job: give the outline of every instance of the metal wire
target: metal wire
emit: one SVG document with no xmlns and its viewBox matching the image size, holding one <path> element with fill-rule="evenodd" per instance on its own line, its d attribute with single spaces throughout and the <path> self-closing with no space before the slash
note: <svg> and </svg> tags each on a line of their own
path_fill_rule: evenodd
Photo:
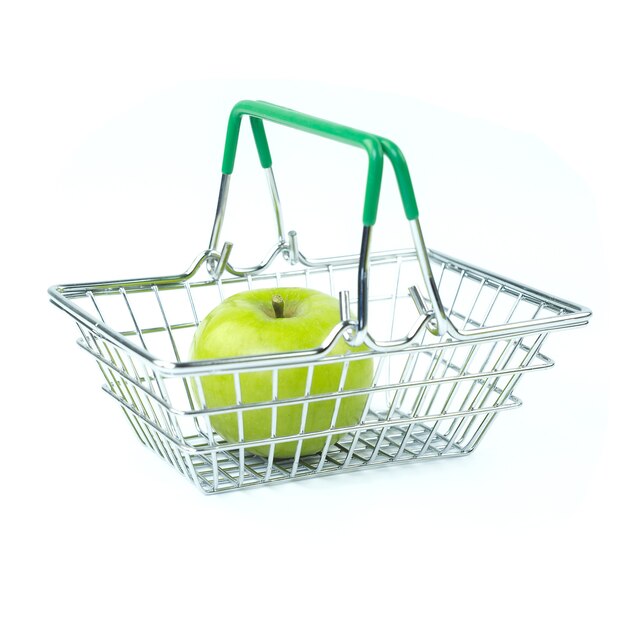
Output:
<svg viewBox="0 0 626 626">
<path fill-rule="evenodd" d="M 138 439 L 183 474 L 204 493 L 215 493 L 283 481 L 346 472 L 380 465 L 468 455 L 480 442 L 498 414 L 521 405 L 512 393 L 523 373 L 551 367 L 552 361 L 539 352 L 549 331 L 577 324 L 584 309 L 433 252 L 430 261 L 444 312 L 460 330 L 499 328 L 499 333 L 470 336 L 433 335 L 428 331 L 409 293 L 412 274 L 420 269 L 414 253 L 386 253 L 370 258 L 372 278 L 369 297 L 372 324 L 367 333 L 381 332 L 388 344 L 372 341 L 369 352 L 330 356 L 326 353 L 305 354 L 301 360 L 274 354 L 252 363 L 249 359 L 230 360 L 226 363 L 189 363 L 183 359 L 191 338 L 203 315 L 234 291 L 284 283 L 325 289 L 335 294 L 348 277 L 357 275 L 359 259 L 344 257 L 304 263 L 301 251 L 295 264 L 293 249 L 283 260 L 286 266 L 240 276 L 225 273 L 216 278 L 209 266 L 204 276 L 197 261 L 192 272 L 175 277 L 60 286 L 52 289 L 53 301 L 76 319 L 81 335 L 79 343 L 96 361 L 104 379 L 104 391 L 118 402 Z M 203 376 L 231 376 L 234 405 L 214 407 L 204 395 Z M 267 401 L 250 403 L 243 402 L 242 372 L 267 372 L 271 380 Z M 370 388 L 345 389 L 350 362 L 365 358 L 374 360 L 374 372 Z M 279 391 L 280 372 L 296 363 L 307 369 L 301 395 L 283 398 Z M 336 389 L 323 393 L 312 393 L 315 368 L 325 363 L 343 364 Z M 269 409 L 271 426 L 267 437 L 251 441 L 245 437 L 246 413 Z M 367 395 L 362 411 L 351 426 L 336 426 L 343 399 Z M 212 417 L 229 412 L 236 413 L 238 441 L 228 442 L 213 429 Z M 280 407 L 293 407 L 299 411 L 299 428 L 293 434 L 277 436 Z M 311 406 L 325 402 L 330 406 L 328 428 L 316 431 L 307 428 Z M 321 451 L 308 457 L 301 454 L 304 441 L 321 437 L 325 441 Z M 296 443 L 292 458 L 276 458 L 278 444 Z M 250 450 L 268 446 L 267 457 L 259 456 Z M 412 325 L 415 333 L 401 337 Z M 277 264 L 283 255 L 273 255 Z M 426 297 L 423 306 L 432 306 Z"/>
</svg>

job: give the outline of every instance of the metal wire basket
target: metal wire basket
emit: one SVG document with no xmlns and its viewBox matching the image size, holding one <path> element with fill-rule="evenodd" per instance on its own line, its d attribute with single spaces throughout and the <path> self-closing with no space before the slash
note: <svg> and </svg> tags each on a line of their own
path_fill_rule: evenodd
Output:
<svg viewBox="0 0 626 626">
<path fill-rule="evenodd" d="M 190 479 L 203 492 L 209 494 L 282 481 L 346 472 L 381 465 L 468 455 L 479 444 L 498 413 L 518 407 L 522 402 L 512 394 L 523 373 L 551 367 L 554 363 L 539 351 L 549 331 L 587 324 L 590 310 L 425 248 L 408 169 L 399 148 L 389 140 L 263 102 L 245 101 L 236 104 L 229 118 L 219 198 L 210 245 L 184 274 L 102 282 L 50 286 L 50 300 L 76 320 L 80 332 L 79 345 L 95 358 L 105 380 L 103 389 L 118 402 L 138 439 Z M 360 255 L 319 259 L 308 258 L 299 250 L 296 232 L 285 232 L 263 119 L 365 148 L 369 161 Z M 320 347 L 302 351 L 198 361 L 184 360 L 193 335 L 203 317 L 229 295 L 245 290 L 282 286 L 315 288 L 337 297 L 341 320 Z M 242 116 L 249 116 L 259 156 L 267 175 L 277 222 L 278 241 L 267 257 L 256 267 L 237 268 L 228 263 L 232 244 L 218 245 Z M 375 254 L 370 253 L 370 234 L 376 218 L 384 158 L 394 169 L 416 248 Z M 219 375 L 233 385 L 233 404 L 217 407 L 201 392 L 203 378 Z M 306 385 L 299 396 L 282 397 L 278 390 L 281 372 L 294 367 L 307 368 Z M 321 394 L 311 391 L 315 368 L 333 363 L 343 368 L 336 389 Z M 367 388 L 345 388 L 346 371 L 356 359 L 372 359 L 373 379 Z M 267 398 L 251 403 L 242 399 L 242 379 L 253 371 L 267 375 Z M 270 410 L 271 428 L 266 437 L 252 439 L 245 433 L 246 413 L 263 409 Z M 278 437 L 276 426 L 278 410 L 289 405 L 301 415 L 299 432 Z M 225 413 L 237 414 L 238 441 L 226 441 L 212 426 L 212 418 Z M 342 402 L 359 395 L 367 398 L 351 426 L 339 426 L 336 418 Z M 328 428 L 313 431 L 307 427 L 307 414 L 314 403 L 323 403 L 329 414 Z M 309 456 L 301 453 L 304 440 L 322 437 L 322 450 Z M 366 347 L 365 351 L 330 354 L 338 341 Z M 295 443 L 295 453 L 288 458 L 277 458 L 276 445 Z M 268 451 L 263 457 L 250 451 L 261 445 Z"/>
</svg>

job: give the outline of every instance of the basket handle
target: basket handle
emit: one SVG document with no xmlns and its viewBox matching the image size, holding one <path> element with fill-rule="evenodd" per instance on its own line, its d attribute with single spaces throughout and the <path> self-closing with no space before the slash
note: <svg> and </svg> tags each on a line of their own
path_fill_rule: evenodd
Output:
<svg viewBox="0 0 626 626">
<path fill-rule="evenodd" d="M 375 223 L 381 187 L 383 166 L 383 149 L 379 140 L 375 135 L 295 111 L 287 108 L 261 101 L 244 100 L 237 103 L 233 108 L 229 118 L 221 173 L 228 175 L 233 172 L 241 121 L 244 115 L 250 116 L 251 126 L 262 167 L 266 169 L 272 166 L 272 160 L 262 119 L 365 149 L 369 160 L 363 214 L 363 224 L 369 227 Z"/>
<path fill-rule="evenodd" d="M 271 173 L 272 159 L 263 122 L 265 120 L 365 149 L 369 161 L 363 213 L 364 234 L 361 248 L 359 291 L 359 318 L 358 329 L 362 335 L 367 323 L 367 273 L 370 227 L 374 225 L 376 220 L 382 180 L 383 160 L 385 155 L 392 164 L 406 217 L 410 221 L 412 233 L 428 294 L 433 307 L 437 334 L 444 333 L 447 321 L 433 276 L 418 220 L 418 209 L 407 163 L 399 147 L 389 139 L 295 111 L 291 109 L 262 101 L 244 100 L 234 105 L 229 118 L 222 167 L 223 180 L 214 230 L 211 238 L 212 248 L 217 241 L 221 224 L 224 200 L 227 193 L 227 181 L 233 172 L 242 117 L 249 116 L 257 150 L 262 167 Z M 279 238 L 283 241 L 280 211 L 277 211 L 279 223 Z"/>
</svg>

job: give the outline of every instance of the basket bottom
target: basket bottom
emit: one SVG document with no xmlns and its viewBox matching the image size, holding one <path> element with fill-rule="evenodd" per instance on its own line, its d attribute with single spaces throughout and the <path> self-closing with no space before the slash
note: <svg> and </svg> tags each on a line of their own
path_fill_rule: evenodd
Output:
<svg viewBox="0 0 626 626">
<path fill-rule="evenodd" d="M 365 469 L 387 464 L 399 464 L 453 457 L 465 456 L 473 451 L 496 416 L 496 411 L 486 414 L 468 415 L 431 422 L 413 422 L 402 425 L 385 426 L 381 421 L 374 427 L 345 435 L 325 453 L 293 459 L 276 459 L 272 460 L 245 452 L 243 449 L 223 450 L 208 447 L 206 438 L 196 435 L 185 438 L 186 448 L 164 439 L 144 422 L 141 429 L 134 428 L 142 443 L 162 457 L 189 479 L 205 494 L 210 494 L 292 480 L 296 480 Z M 189 446 L 195 449 L 194 453 L 188 453 Z"/>
</svg>

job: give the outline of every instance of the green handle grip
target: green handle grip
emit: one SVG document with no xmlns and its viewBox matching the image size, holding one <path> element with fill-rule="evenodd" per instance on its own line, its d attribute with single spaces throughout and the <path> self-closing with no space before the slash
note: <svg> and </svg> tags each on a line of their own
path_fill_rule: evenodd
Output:
<svg viewBox="0 0 626 626">
<path fill-rule="evenodd" d="M 403 201 L 405 213 L 408 219 L 416 219 L 418 212 L 412 185 L 405 159 L 398 147 L 392 142 L 378 136 L 272 104 L 260 101 L 239 101 L 233 108 L 229 119 L 222 168 L 223 174 L 229 174 L 233 172 L 237 146 L 242 117 L 247 114 L 250 118 L 252 129 L 261 165 L 266 169 L 273 164 L 262 119 L 362 148 L 366 151 L 369 160 L 363 216 L 364 226 L 372 226 L 376 220 L 382 178 L 383 156 L 386 155 L 392 163 Z"/>
<path fill-rule="evenodd" d="M 407 163 L 405 158 L 399 147 L 391 141 L 385 138 L 379 137 L 384 153 L 392 164 L 400 193 L 406 218 L 409 220 L 417 219 L 419 212 Z"/>
</svg>

